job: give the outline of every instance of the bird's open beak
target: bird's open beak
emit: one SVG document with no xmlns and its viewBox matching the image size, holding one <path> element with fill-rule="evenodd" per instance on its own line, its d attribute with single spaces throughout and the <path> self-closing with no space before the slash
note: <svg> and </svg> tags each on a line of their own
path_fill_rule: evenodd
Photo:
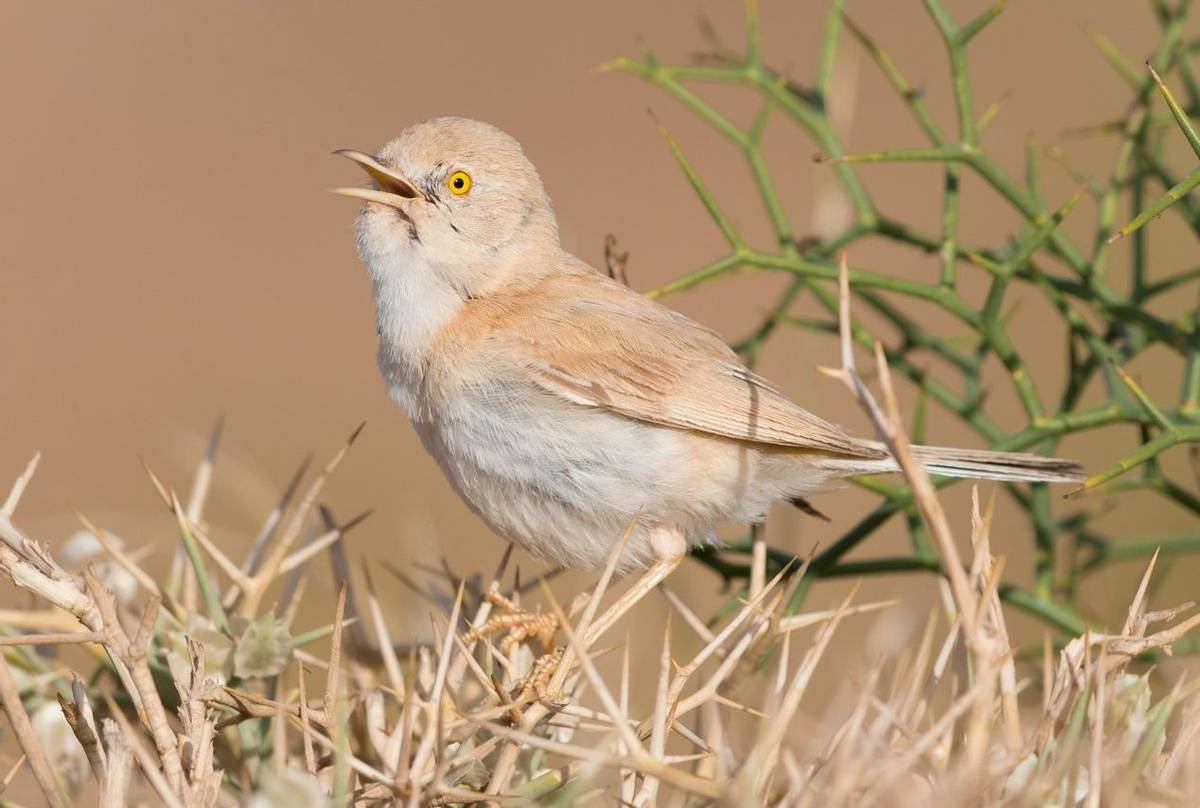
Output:
<svg viewBox="0 0 1200 808">
<path fill-rule="evenodd" d="M 377 188 L 373 189 L 349 187 L 331 189 L 331 193 L 378 203 L 401 209 L 407 201 L 414 199 L 424 199 L 424 195 L 407 179 L 380 163 L 370 155 L 352 149 L 342 149 L 332 153 L 347 158 L 359 165 L 376 183 Z"/>
</svg>

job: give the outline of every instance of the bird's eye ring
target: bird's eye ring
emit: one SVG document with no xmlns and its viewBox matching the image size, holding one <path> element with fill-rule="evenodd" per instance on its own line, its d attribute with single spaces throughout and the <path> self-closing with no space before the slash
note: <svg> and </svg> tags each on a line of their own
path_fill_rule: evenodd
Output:
<svg viewBox="0 0 1200 808">
<path fill-rule="evenodd" d="M 451 193 L 460 196 L 465 195 L 471 189 L 472 181 L 470 176 L 466 171 L 458 170 L 451 173 L 447 179 L 447 186 Z"/>
</svg>

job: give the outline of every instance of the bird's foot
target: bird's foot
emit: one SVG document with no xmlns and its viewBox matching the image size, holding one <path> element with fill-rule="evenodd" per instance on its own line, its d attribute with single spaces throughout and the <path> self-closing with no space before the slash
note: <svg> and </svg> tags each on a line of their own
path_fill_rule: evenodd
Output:
<svg viewBox="0 0 1200 808">
<path fill-rule="evenodd" d="M 549 686 L 563 657 L 565 648 L 559 647 L 553 651 L 542 655 L 535 660 L 529 672 L 522 681 L 517 690 L 517 700 L 524 700 L 530 698 L 535 698 L 544 705 L 552 706 L 558 701 L 560 694 L 550 693 Z"/>
<path fill-rule="evenodd" d="M 505 634 L 499 645 L 499 651 L 506 656 L 520 644 L 530 640 L 538 640 L 543 654 L 548 654 L 556 648 L 555 636 L 560 624 L 556 615 L 526 610 L 500 593 L 489 591 L 483 596 L 502 612 L 487 619 L 485 624 L 468 632 L 465 639 L 469 642 L 500 634 Z"/>
</svg>

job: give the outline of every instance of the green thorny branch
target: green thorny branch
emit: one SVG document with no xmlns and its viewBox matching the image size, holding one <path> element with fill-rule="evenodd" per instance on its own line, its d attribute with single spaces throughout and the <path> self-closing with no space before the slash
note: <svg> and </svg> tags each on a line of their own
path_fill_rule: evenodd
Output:
<svg viewBox="0 0 1200 808">
<path fill-rule="evenodd" d="M 769 66 L 762 54 L 757 6 L 748 2 L 744 52 L 726 46 L 704 25 L 709 50 L 687 65 L 664 65 L 648 50 L 640 60 L 619 58 L 605 67 L 633 74 L 663 90 L 720 133 L 742 154 L 760 196 L 776 242 L 770 250 L 746 242 L 676 142 L 663 130 L 667 145 L 729 247 L 728 253 L 650 293 L 669 295 L 742 270 L 786 272 L 791 279 L 766 316 L 736 348 L 751 365 L 774 330 L 782 325 L 827 332 L 836 330 L 835 253 L 867 235 L 915 248 L 937 257 L 937 278 L 925 283 L 859 268 L 850 270 L 850 282 L 858 298 L 896 332 L 885 352 L 893 369 L 917 387 L 922 414 L 927 399 L 959 418 L 995 449 L 1053 452 L 1065 435 L 1122 424 L 1138 431 L 1140 448 L 1087 480 L 1080 490 L 1094 488 L 1136 468 L 1140 473 L 1109 484 L 1107 493 L 1148 489 L 1199 515 L 1200 496 L 1164 475 L 1157 455 L 1180 443 L 1200 443 L 1200 308 L 1173 322 L 1152 314 L 1149 304 L 1200 279 L 1197 268 L 1153 281 L 1147 280 L 1145 222 L 1170 207 L 1200 236 L 1200 210 L 1185 197 L 1200 181 L 1200 168 L 1178 181 L 1163 163 L 1161 138 L 1155 138 L 1156 83 L 1172 115 L 1199 157 L 1200 142 L 1185 110 L 1200 112 L 1200 87 L 1187 61 L 1194 46 L 1182 38 L 1189 0 L 1169 8 L 1163 0 L 1150 0 L 1163 35 L 1144 72 L 1133 68 L 1109 41 L 1097 37 L 1099 49 L 1135 93 L 1126 117 L 1101 128 L 1120 137 L 1108 181 L 1080 178 L 1080 190 L 1052 210 L 1043 200 L 1039 144 L 1029 138 L 1023 182 L 1011 177 L 980 146 L 980 134 L 998 110 L 996 104 L 978 116 L 974 108 L 966 48 L 1003 9 L 1002 1 L 964 25 L 955 24 L 939 0 L 923 0 L 948 54 L 956 117 L 956 135 L 947 134 L 883 47 L 844 13 L 842 0 L 833 0 L 825 17 L 812 86 L 802 86 Z M 1093 528 L 1101 507 L 1058 518 L 1046 485 L 1005 486 L 1031 523 L 1036 547 L 1033 591 L 1006 584 L 1001 591 L 1007 602 L 1065 631 L 1080 632 L 1085 624 L 1070 605 L 1080 579 L 1109 561 L 1147 556 L 1157 548 L 1176 553 L 1200 549 L 1200 533 L 1157 538 L 1109 537 Z M 836 52 L 845 32 L 869 55 L 909 110 L 929 145 L 847 156 L 830 120 L 828 105 Z M 905 487 L 864 481 L 882 500 L 869 514 L 814 557 L 792 608 L 797 608 L 811 579 L 940 568 Z M 770 117 L 778 115 L 799 125 L 819 150 L 853 208 L 853 220 L 842 233 L 826 238 L 799 238 L 784 211 L 760 143 Z M 860 163 L 920 161 L 939 163 L 945 173 L 941 232 L 923 232 L 879 211 L 857 170 Z M 1056 399 L 1039 392 L 1010 336 L 1006 296 L 1014 284 L 1035 289 L 1055 308 L 1065 326 L 1066 379 Z M 1020 215 L 1023 230 L 1003 245 L 991 249 L 960 240 L 960 173 L 973 172 Z M 1121 367 L 1151 346 L 1165 346 L 1183 365 L 1182 394 L 1175 410 L 1161 409 Z M 982 367 L 993 356 L 1004 367 L 1027 421 L 1013 434 L 986 414 Z M 747 127 L 740 126 L 693 91 L 694 83 L 739 85 L 760 98 L 760 109 Z M 913 545 L 909 555 L 849 561 L 845 556 L 895 515 L 906 520 Z M 899 297 L 922 301 L 948 312 L 970 332 L 978 347 L 963 349 L 961 340 L 937 336 L 895 304 Z M 1094 197 L 1098 213 L 1094 239 L 1081 249 L 1058 227 L 1085 192 Z M 735 557 L 751 547 L 749 539 L 696 555 L 728 580 L 746 578 L 750 568 Z M 1123 293 L 1107 270 L 1113 241 L 1132 233 L 1131 275 Z M 970 302 L 958 289 L 957 274 L 965 266 L 986 274 L 991 284 L 981 307 Z M 800 319 L 788 313 L 806 293 L 828 314 L 829 320 Z M 1113 231 L 1118 202 L 1123 193 L 1141 214 L 1122 230 Z M 923 364 L 932 357 L 960 376 L 960 386 L 936 378 Z M 1187 105 L 1179 104 L 1158 75 L 1178 76 L 1187 94 Z M 1084 407 L 1082 394 L 1095 381 L 1108 391 L 1103 404 Z M 796 560 L 788 553 L 770 550 L 768 574 Z M 867 348 L 878 338 L 859 324 L 853 338 Z M 1160 201 L 1144 206 L 1150 188 L 1167 188 Z"/>
</svg>

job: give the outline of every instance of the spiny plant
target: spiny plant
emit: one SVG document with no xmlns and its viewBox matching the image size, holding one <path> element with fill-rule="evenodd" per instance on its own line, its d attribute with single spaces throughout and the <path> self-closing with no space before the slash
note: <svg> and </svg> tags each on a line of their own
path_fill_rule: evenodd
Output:
<svg viewBox="0 0 1200 808">
<path fill-rule="evenodd" d="M 853 339 L 864 347 L 882 339 L 890 366 L 919 390 L 916 436 L 922 436 L 926 400 L 971 429 L 993 449 L 1053 453 L 1064 436 L 1125 424 L 1136 435 L 1137 447 L 1087 479 L 1079 492 L 1100 488 L 1108 495 L 1147 490 L 1200 517 L 1200 498 L 1190 485 L 1164 472 L 1158 457 L 1175 445 L 1200 443 L 1200 306 L 1174 319 L 1158 313 L 1158 305 L 1184 294 L 1197 298 L 1198 268 L 1149 273 L 1149 221 L 1169 208 L 1200 235 L 1200 209 L 1186 196 L 1200 181 L 1200 167 L 1179 181 L 1164 158 L 1166 136 L 1158 107 L 1163 101 L 1198 157 L 1200 142 L 1188 116 L 1200 113 L 1200 88 L 1189 59 L 1199 44 L 1183 36 L 1191 2 L 1148 2 L 1162 33 L 1144 72 L 1136 69 L 1108 39 L 1095 37 L 1100 50 L 1133 93 L 1126 115 L 1097 128 L 1116 139 L 1108 178 L 1091 181 L 1070 166 L 1080 190 L 1053 206 L 1043 195 L 1042 147 L 1031 136 L 1025 148 L 1025 177 L 1013 177 L 989 154 L 980 137 L 1000 106 L 978 113 L 966 50 L 1005 9 L 1002 1 L 966 23 L 955 22 L 940 0 L 923 0 L 948 57 L 956 120 L 953 133 L 934 117 L 921 90 L 913 86 L 884 47 L 835 0 L 827 10 L 811 84 L 801 84 L 772 66 L 763 52 L 757 4 L 746 5 L 745 44 L 740 52 L 724 43 L 705 25 L 708 49 L 686 64 L 664 64 L 649 49 L 639 59 L 619 58 L 605 67 L 642 78 L 686 107 L 739 151 L 759 193 L 775 242 L 768 250 L 746 241 L 678 143 L 663 129 L 668 147 L 729 248 L 727 253 L 649 293 L 659 297 L 702 286 L 744 269 L 785 273 L 790 280 L 765 315 L 735 347 L 751 366 L 780 326 L 823 332 L 834 330 L 834 255 L 869 237 L 925 252 L 932 258 L 930 280 L 912 280 L 865 268 L 850 269 L 850 287 L 890 334 L 856 326 Z M 1104 533 L 1096 525 L 1099 508 L 1059 516 L 1046 484 L 1004 486 L 1028 520 L 1035 548 L 1033 589 L 1002 583 L 1001 598 L 1064 632 L 1078 633 L 1086 625 L 1073 605 L 1081 580 L 1115 560 L 1200 550 L 1200 532 L 1136 540 Z M 857 483 L 879 495 L 880 504 L 818 553 L 809 566 L 808 580 L 914 570 L 942 571 L 908 488 L 865 480 Z M 928 144 L 847 155 L 830 118 L 837 50 L 849 38 L 865 51 L 903 102 Z M 763 136 L 769 121 L 782 116 L 811 140 L 851 206 L 854 217 L 842 231 L 825 237 L 800 237 L 779 198 L 779 181 L 764 153 Z M 942 229 L 929 233 L 884 211 L 872 200 L 865 163 L 933 163 L 943 168 Z M 1039 389 L 1013 336 L 1009 307 L 1016 294 L 1042 295 L 1060 319 L 1064 370 L 1058 391 Z M 960 238 L 960 182 L 967 171 L 982 180 L 1016 213 L 1022 228 L 1000 245 L 971 244 Z M 1167 349 L 1180 366 L 1180 394 L 1173 409 L 1155 402 L 1123 367 L 1155 346 Z M 1001 426 L 982 382 L 987 362 L 999 360 L 1026 421 L 1015 433 Z M 848 555 L 894 517 L 906 521 L 912 551 L 901 556 L 847 560 Z M 737 123 L 694 89 L 703 84 L 733 85 L 759 101 L 758 111 L 748 123 Z M 750 567 L 736 558 L 755 547 L 753 535 L 720 550 L 702 549 L 696 556 L 730 582 L 747 578 Z M 1091 242 L 1080 246 L 1061 227 L 1084 193 L 1094 197 L 1097 214 Z M 949 337 L 931 330 L 911 309 L 914 301 L 942 309 L 975 344 L 963 349 L 960 333 Z M 978 306 L 963 293 L 960 272 L 982 273 L 988 292 Z M 791 313 L 805 295 L 829 316 L 805 319 Z M 770 548 L 765 548 L 771 573 L 792 562 L 792 555 Z M 1122 198 L 1139 214 L 1120 230 L 1115 219 Z M 1181 104 L 1160 77 L 1179 78 L 1187 102 Z M 1129 263 L 1121 268 L 1115 241 L 1130 236 Z M 1104 401 L 1087 404 L 1085 393 L 1100 384 Z M 797 607 L 809 588 L 803 585 L 792 606 Z M 1157 187 L 1167 190 L 1149 204 Z"/>
</svg>

